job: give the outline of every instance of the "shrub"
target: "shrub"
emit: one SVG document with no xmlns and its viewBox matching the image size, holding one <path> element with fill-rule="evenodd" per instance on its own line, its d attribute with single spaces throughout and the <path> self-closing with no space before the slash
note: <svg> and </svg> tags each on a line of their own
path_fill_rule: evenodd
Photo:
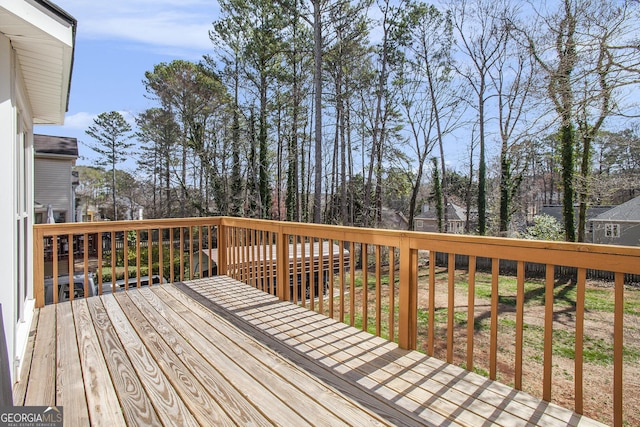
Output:
<svg viewBox="0 0 640 427">
<path fill-rule="evenodd" d="M 564 240 L 564 230 L 562 225 L 552 216 L 546 214 L 542 214 L 534 217 L 534 224 L 526 229 L 522 236 L 523 239 L 538 240 L 560 241 Z"/>
</svg>

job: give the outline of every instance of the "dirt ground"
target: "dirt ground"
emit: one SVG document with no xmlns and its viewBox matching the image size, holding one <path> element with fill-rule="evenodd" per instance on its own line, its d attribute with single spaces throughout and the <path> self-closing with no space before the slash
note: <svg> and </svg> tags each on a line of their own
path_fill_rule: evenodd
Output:
<svg viewBox="0 0 640 427">
<path fill-rule="evenodd" d="M 543 346 L 542 341 L 545 309 L 543 304 L 525 304 L 524 316 L 523 390 L 537 397 L 542 397 L 543 375 Z M 613 424 L 613 365 L 610 358 L 595 361 L 585 361 L 583 370 L 584 384 L 584 414 L 605 423 Z M 634 314 L 625 314 L 624 323 L 625 360 L 623 369 L 625 425 L 640 426 L 640 364 L 638 359 L 640 347 L 640 317 Z M 515 306 L 506 304 L 499 304 L 497 381 L 514 386 L 515 338 Z M 575 409 L 574 395 L 575 363 L 572 354 L 564 354 L 561 349 L 556 349 L 554 344 L 552 375 L 552 402 L 564 407 Z M 587 352 L 610 355 L 613 341 L 613 313 L 587 308 L 585 315 L 585 359 Z M 475 297 L 474 370 L 488 377 L 489 362 L 491 300 Z M 454 364 L 465 367 L 467 347 L 467 333 L 466 316 L 468 305 L 467 289 L 455 289 Z M 437 280 L 435 298 L 436 318 L 435 327 L 435 357 L 446 361 L 446 312 L 448 301 L 447 285 L 446 280 Z M 568 340 L 562 348 L 573 348 L 575 327 L 575 310 L 570 306 L 554 306 L 554 339 Z M 428 311 L 428 278 L 425 274 L 419 280 L 418 310 Z M 427 353 L 427 341 L 428 329 L 425 321 L 419 319 L 418 349 Z M 375 322 L 375 289 L 370 286 L 368 294 L 369 308 L 369 325 Z M 602 290 L 613 298 L 613 286 L 600 283 L 589 283 L 586 287 Z M 382 285 L 382 305 L 388 307 L 389 287 Z M 361 307 L 362 289 L 358 288 L 355 293 L 356 307 Z M 625 293 L 640 292 L 637 288 L 628 288 Z M 387 314 L 383 314 L 382 322 L 386 321 Z"/>
</svg>

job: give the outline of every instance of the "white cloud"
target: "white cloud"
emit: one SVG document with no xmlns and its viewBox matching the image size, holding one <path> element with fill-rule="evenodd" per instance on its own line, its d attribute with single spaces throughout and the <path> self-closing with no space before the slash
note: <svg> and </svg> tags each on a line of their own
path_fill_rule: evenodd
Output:
<svg viewBox="0 0 640 427">
<path fill-rule="evenodd" d="M 219 5 L 209 0 L 113 0 L 109 1 L 57 0 L 56 3 L 78 20 L 78 34 L 82 37 L 107 40 L 114 39 L 144 44 L 154 48 L 191 51 L 196 50 L 201 51 L 212 48 L 207 34 L 219 13 Z"/>
<path fill-rule="evenodd" d="M 122 110 L 124 111 L 119 111 L 119 112 L 131 127 L 134 128 L 136 127 L 136 120 L 135 122 L 136 115 L 130 111 L 126 111 Z"/>
<path fill-rule="evenodd" d="M 65 116 L 65 120 L 64 127 L 67 129 L 86 130 L 93 122 L 94 118 L 98 115 L 85 112 L 79 112 L 77 113 Z"/>
<path fill-rule="evenodd" d="M 196 49 L 203 50 L 210 49 L 212 45 L 208 37 L 208 31 L 211 27 L 210 23 L 198 23 L 195 19 L 191 20 L 184 16 L 180 20 L 166 14 L 157 14 L 153 16 L 141 17 L 116 17 L 88 22 L 86 26 L 91 27 L 91 37 L 98 37 L 122 39 L 157 47 L 184 48 L 190 50 Z"/>
<path fill-rule="evenodd" d="M 94 124 L 94 119 L 97 118 L 98 114 L 96 114 L 85 112 L 78 112 L 73 114 L 68 114 L 65 118 L 64 129 L 71 130 L 71 129 L 76 130 L 84 131 L 90 126 Z M 131 126 L 135 128 L 135 114 L 129 111 L 123 111 L 118 111 Z"/>
</svg>

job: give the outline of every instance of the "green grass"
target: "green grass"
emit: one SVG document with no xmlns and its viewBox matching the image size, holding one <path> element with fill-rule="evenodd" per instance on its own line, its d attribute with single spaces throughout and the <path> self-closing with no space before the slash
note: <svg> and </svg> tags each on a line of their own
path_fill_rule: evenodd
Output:
<svg viewBox="0 0 640 427">
<path fill-rule="evenodd" d="M 586 335 L 584 337 L 583 357 L 585 362 L 601 365 L 613 365 L 613 341 Z M 612 313 L 615 307 L 614 294 L 611 289 L 587 288 L 585 294 L 585 307 L 586 311 Z M 575 332 L 561 329 L 554 329 L 552 351 L 554 356 L 575 359 Z M 544 327 L 525 323 L 524 328 L 524 346 L 535 350 L 533 358 L 542 363 L 544 344 Z M 558 308 L 575 308 L 576 288 L 572 282 L 557 282 L 554 287 L 554 305 Z M 539 280 L 527 280 L 524 285 L 525 293 L 525 306 L 545 305 L 545 283 Z M 516 278 L 507 276 L 499 276 L 500 303 L 512 307 L 516 306 L 517 283 Z M 476 273 L 476 296 L 487 300 L 491 298 L 491 274 Z M 627 292 L 624 311 L 628 315 L 640 316 L 640 292 Z M 624 360 L 630 362 L 640 362 L 640 347 L 633 345 L 625 345 L 623 349 Z M 448 309 L 443 307 L 435 309 L 434 318 L 436 327 L 446 328 L 448 317 Z M 515 320 L 499 318 L 499 334 L 515 334 Z M 455 327 L 466 327 L 468 319 L 466 309 L 457 309 L 454 314 Z M 429 310 L 419 308 L 417 312 L 419 329 L 424 330 L 429 326 Z M 456 292 L 468 292 L 468 282 L 465 272 L 456 276 Z M 389 305 L 382 305 L 382 338 L 388 338 L 389 334 L 387 321 L 389 309 Z M 475 332 L 490 330 L 490 318 L 475 318 L 474 323 Z M 375 310 L 372 306 L 369 310 L 368 332 L 375 334 Z M 362 317 L 360 309 L 356 309 L 354 324 L 357 328 L 362 329 Z M 368 274 L 368 289 L 375 290 L 376 283 L 374 274 Z M 362 274 L 356 273 L 355 280 L 356 288 L 362 288 Z M 446 273 L 438 273 L 436 278 L 440 283 L 448 281 Z M 389 282 L 389 275 L 383 275 L 380 282 L 386 286 Z M 424 284 L 428 279 L 428 275 L 423 274 L 420 281 Z M 348 285 L 350 279 L 347 274 L 345 283 Z M 399 309 L 396 305 L 396 318 Z"/>
<path fill-rule="evenodd" d="M 368 289 L 375 289 L 376 285 L 376 279 L 375 274 L 369 272 L 367 279 Z M 363 283 L 363 277 L 361 272 L 356 272 L 354 281 L 356 290 L 357 289 L 362 287 Z M 380 277 L 381 285 L 389 285 L 389 275 L 383 275 Z M 348 288 L 350 285 L 350 278 L 349 274 L 345 274 L 345 284 Z M 398 280 L 396 276 L 396 281 Z"/>
<path fill-rule="evenodd" d="M 602 339 L 584 335 L 583 360 L 586 362 L 603 365 L 613 365 L 613 342 L 608 342 Z M 569 331 L 558 329 L 553 329 L 553 340 L 552 353 L 553 355 L 575 360 L 575 333 Z M 540 326 L 536 326 L 528 324 L 524 324 L 523 328 L 524 334 L 524 346 L 535 349 L 536 353 L 535 359 L 542 361 L 542 353 L 544 350 L 544 328 Z M 625 361 L 634 362 L 640 361 L 640 348 L 633 346 L 624 346 L 623 351 L 623 357 Z M 514 330 L 516 326 L 516 322 L 510 319 L 500 319 L 499 324 L 502 329 L 510 330 Z"/>
<path fill-rule="evenodd" d="M 600 289 L 586 288 L 585 293 L 585 306 L 586 310 L 614 313 L 615 303 L 613 292 L 609 289 Z M 558 307 L 576 307 L 577 287 L 571 282 L 559 282 L 554 285 L 554 305 Z M 500 276 L 498 280 L 499 294 L 499 303 L 511 306 L 516 306 L 517 290 L 517 283 L 516 278 L 508 276 Z M 526 280 L 524 284 L 525 298 L 525 305 L 545 305 L 545 283 L 539 280 Z M 491 299 L 492 293 L 491 274 L 477 273 L 475 287 L 476 296 L 486 299 Z M 625 298 L 624 310 L 626 314 L 640 316 L 640 292 L 633 292 Z M 468 292 L 468 279 L 465 273 L 456 277 L 456 286 Z M 446 274 L 439 273 L 437 279 L 447 281 Z"/>
</svg>

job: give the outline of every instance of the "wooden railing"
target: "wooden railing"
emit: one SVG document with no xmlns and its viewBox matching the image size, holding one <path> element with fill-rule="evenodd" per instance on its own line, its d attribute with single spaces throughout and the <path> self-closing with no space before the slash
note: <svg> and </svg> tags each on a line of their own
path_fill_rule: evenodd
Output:
<svg viewBox="0 0 640 427">
<path fill-rule="evenodd" d="M 90 269 L 95 270 L 97 294 L 122 289 L 113 273 L 109 282 L 103 280 L 104 270 L 115 271 L 111 266 L 136 277 L 158 275 L 172 282 L 221 273 L 293 302 L 398 343 L 402 348 L 419 350 L 500 381 L 615 425 L 633 422 L 639 418 L 637 393 L 624 393 L 623 369 L 636 376 L 640 347 L 636 341 L 637 327 L 625 329 L 626 321 L 637 322 L 640 313 L 625 304 L 625 295 L 640 304 L 633 285 L 625 289 L 625 275 L 640 275 L 640 248 L 406 232 L 220 217 L 210 218 L 80 224 L 40 225 L 34 227 L 34 279 L 37 306 L 45 304 L 44 273 L 48 258 L 56 260 L 48 271 L 53 277 L 53 304 L 60 298 L 59 265 L 67 263 L 67 271 L 81 271 L 85 291 L 75 294 L 89 295 Z M 614 282 L 596 284 L 613 298 L 603 306 L 590 298 L 593 287 L 589 279 L 591 271 L 613 272 Z M 47 242 L 61 242 L 61 235 L 66 243 L 81 242 L 82 249 L 65 247 L 73 256 L 61 259 L 58 243 L 45 253 Z M 515 262 L 515 272 L 501 273 L 501 261 Z M 540 265 L 534 271 L 544 271 L 543 277 L 530 277 L 530 264 Z M 490 271 L 480 271 L 480 259 L 490 258 Z M 595 340 L 603 354 L 594 356 L 589 344 Z M 435 253 L 446 254 L 446 261 L 437 266 Z M 466 259 L 463 269 L 455 269 L 456 258 Z M 607 401 L 595 410 L 585 402 Z M 126 290 L 129 281 L 126 276 L 121 280 Z M 97 249 L 92 255 L 90 241 Z M 121 239 L 125 244 L 111 246 Z"/>
<path fill-rule="evenodd" d="M 154 283 L 167 281 L 171 282 L 203 277 L 214 273 L 214 265 L 208 261 L 204 252 L 216 244 L 218 218 L 190 218 L 162 220 L 51 224 L 34 225 L 34 293 L 37 308 L 47 303 L 56 303 L 61 299 L 72 299 L 79 296 L 91 296 Z"/>
</svg>

